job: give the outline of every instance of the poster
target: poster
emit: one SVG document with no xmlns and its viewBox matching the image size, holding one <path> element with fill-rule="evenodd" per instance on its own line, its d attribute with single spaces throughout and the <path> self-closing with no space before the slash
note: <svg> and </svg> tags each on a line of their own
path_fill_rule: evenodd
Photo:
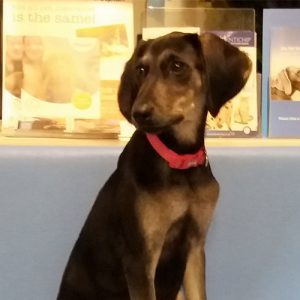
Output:
<svg viewBox="0 0 300 300">
<path fill-rule="evenodd" d="M 117 92 L 120 78 L 125 64 L 132 54 L 134 46 L 133 27 L 133 8 L 131 1 L 68 1 L 4 0 L 3 29 L 3 133 L 9 135 L 69 136 L 69 135 L 109 137 L 117 137 L 119 133 L 119 124 L 122 119 L 117 102 Z"/>
</svg>

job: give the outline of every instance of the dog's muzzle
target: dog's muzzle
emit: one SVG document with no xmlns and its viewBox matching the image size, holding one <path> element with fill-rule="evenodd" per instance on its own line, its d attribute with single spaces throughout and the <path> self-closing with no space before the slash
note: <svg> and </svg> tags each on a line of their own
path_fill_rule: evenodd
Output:
<svg viewBox="0 0 300 300">
<path fill-rule="evenodd" d="M 154 107 L 147 104 L 143 104 L 135 107 L 134 108 L 132 112 L 132 116 L 133 122 L 137 125 L 152 125 L 153 123 Z"/>
<path fill-rule="evenodd" d="M 132 110 L 132 123 L 139 129 L 145 132 L 152 133 L 158 133 L 163 131 L 171 126 L 179 123 L 184 119 L 183 115 L 169 115 L 157 112 L 154 106 L 150 104 L 142 104 L 140 105 L 135 105 Z"/>
</svg>

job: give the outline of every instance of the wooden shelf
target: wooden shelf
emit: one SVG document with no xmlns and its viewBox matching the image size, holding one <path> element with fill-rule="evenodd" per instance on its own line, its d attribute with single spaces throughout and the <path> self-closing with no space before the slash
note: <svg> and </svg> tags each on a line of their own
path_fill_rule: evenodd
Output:
<svg viewBox="0 0 300 300">
<path fill-rule="evenodd" d="M 43 138 L 5 137 L 0 135 L 0 146 L 55 146 L 78 147 L 97 147 L 101 146 L 114 147 L 122 147 L 126 145 L 126 141 L 122 141 L 110 139 L 83 139 Z M 277 139 L 257 138 L 253 139 L 231 138 L 206 138 L 206 145 L 209 147 L 300 147 L 300 139 Z"/>
</svg>

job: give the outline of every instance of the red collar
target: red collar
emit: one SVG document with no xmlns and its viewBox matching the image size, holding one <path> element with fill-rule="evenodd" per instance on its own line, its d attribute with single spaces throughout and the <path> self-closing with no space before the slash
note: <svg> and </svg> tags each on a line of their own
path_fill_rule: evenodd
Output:
<svg viewBox="0 0 300 300">
<path fill-rule="evenodd" d="M 207 166 L 208 162 L 205 149 L 204 147 L 201 147 L 197 153 L 191 154 L 186 154 L 180 155 L 170 149 L 161 141 L 157 135 L 153 134 L 146 134 L 148 140 L 157 153 L 165 160 L 169 163 L 170 168 L 179 169 L 188 169 L 192 167 L 196 167 L 200 165 L 204 165 Z"/>
</svg>

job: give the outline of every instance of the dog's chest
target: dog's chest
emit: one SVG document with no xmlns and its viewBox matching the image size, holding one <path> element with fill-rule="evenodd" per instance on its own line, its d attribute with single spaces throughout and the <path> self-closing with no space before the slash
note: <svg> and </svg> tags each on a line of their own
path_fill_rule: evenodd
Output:
<svg viewBox="0 0 300 300">
<path fill-rule="evenodd" d="M 217 183 L 212 182 L 203 186 L 202 185 L 195 189 L 178 187 L 174 187 L 171 189 L 162 190 L 155 193 L 144 193 L 137 205 L 138 213 L 137 215 L 141 216 L 139 224 L 140 223 L 142 232 L 150 239 L 155 240 L 157 236 L 161 236 L 164 240 L 165 245 L 171 244 L 183 234 L 190 234 L 186 231 L 193 231 L 193 233 L 206 234 L 206 228 L 210 221 L 217 198 L 217 194 L 218 188 Z"/>
<path fill-rule="evenodd" d="M 175 187 L 174 189 L 170 190 L 163 190 L 153 193 L 148 193 L 144 192 L 139 198 L 140 198 L 137 202 L 137 215 L 140 219 L 141 230 L 148 235 L 155 235 L 157 231 L 161 232 L 165 231 L 170 227 L 172 223 L 184 216 L 187 212 L 189 208 L 189 204 L 187 199 L 187 195 Z"/>
</svg>

